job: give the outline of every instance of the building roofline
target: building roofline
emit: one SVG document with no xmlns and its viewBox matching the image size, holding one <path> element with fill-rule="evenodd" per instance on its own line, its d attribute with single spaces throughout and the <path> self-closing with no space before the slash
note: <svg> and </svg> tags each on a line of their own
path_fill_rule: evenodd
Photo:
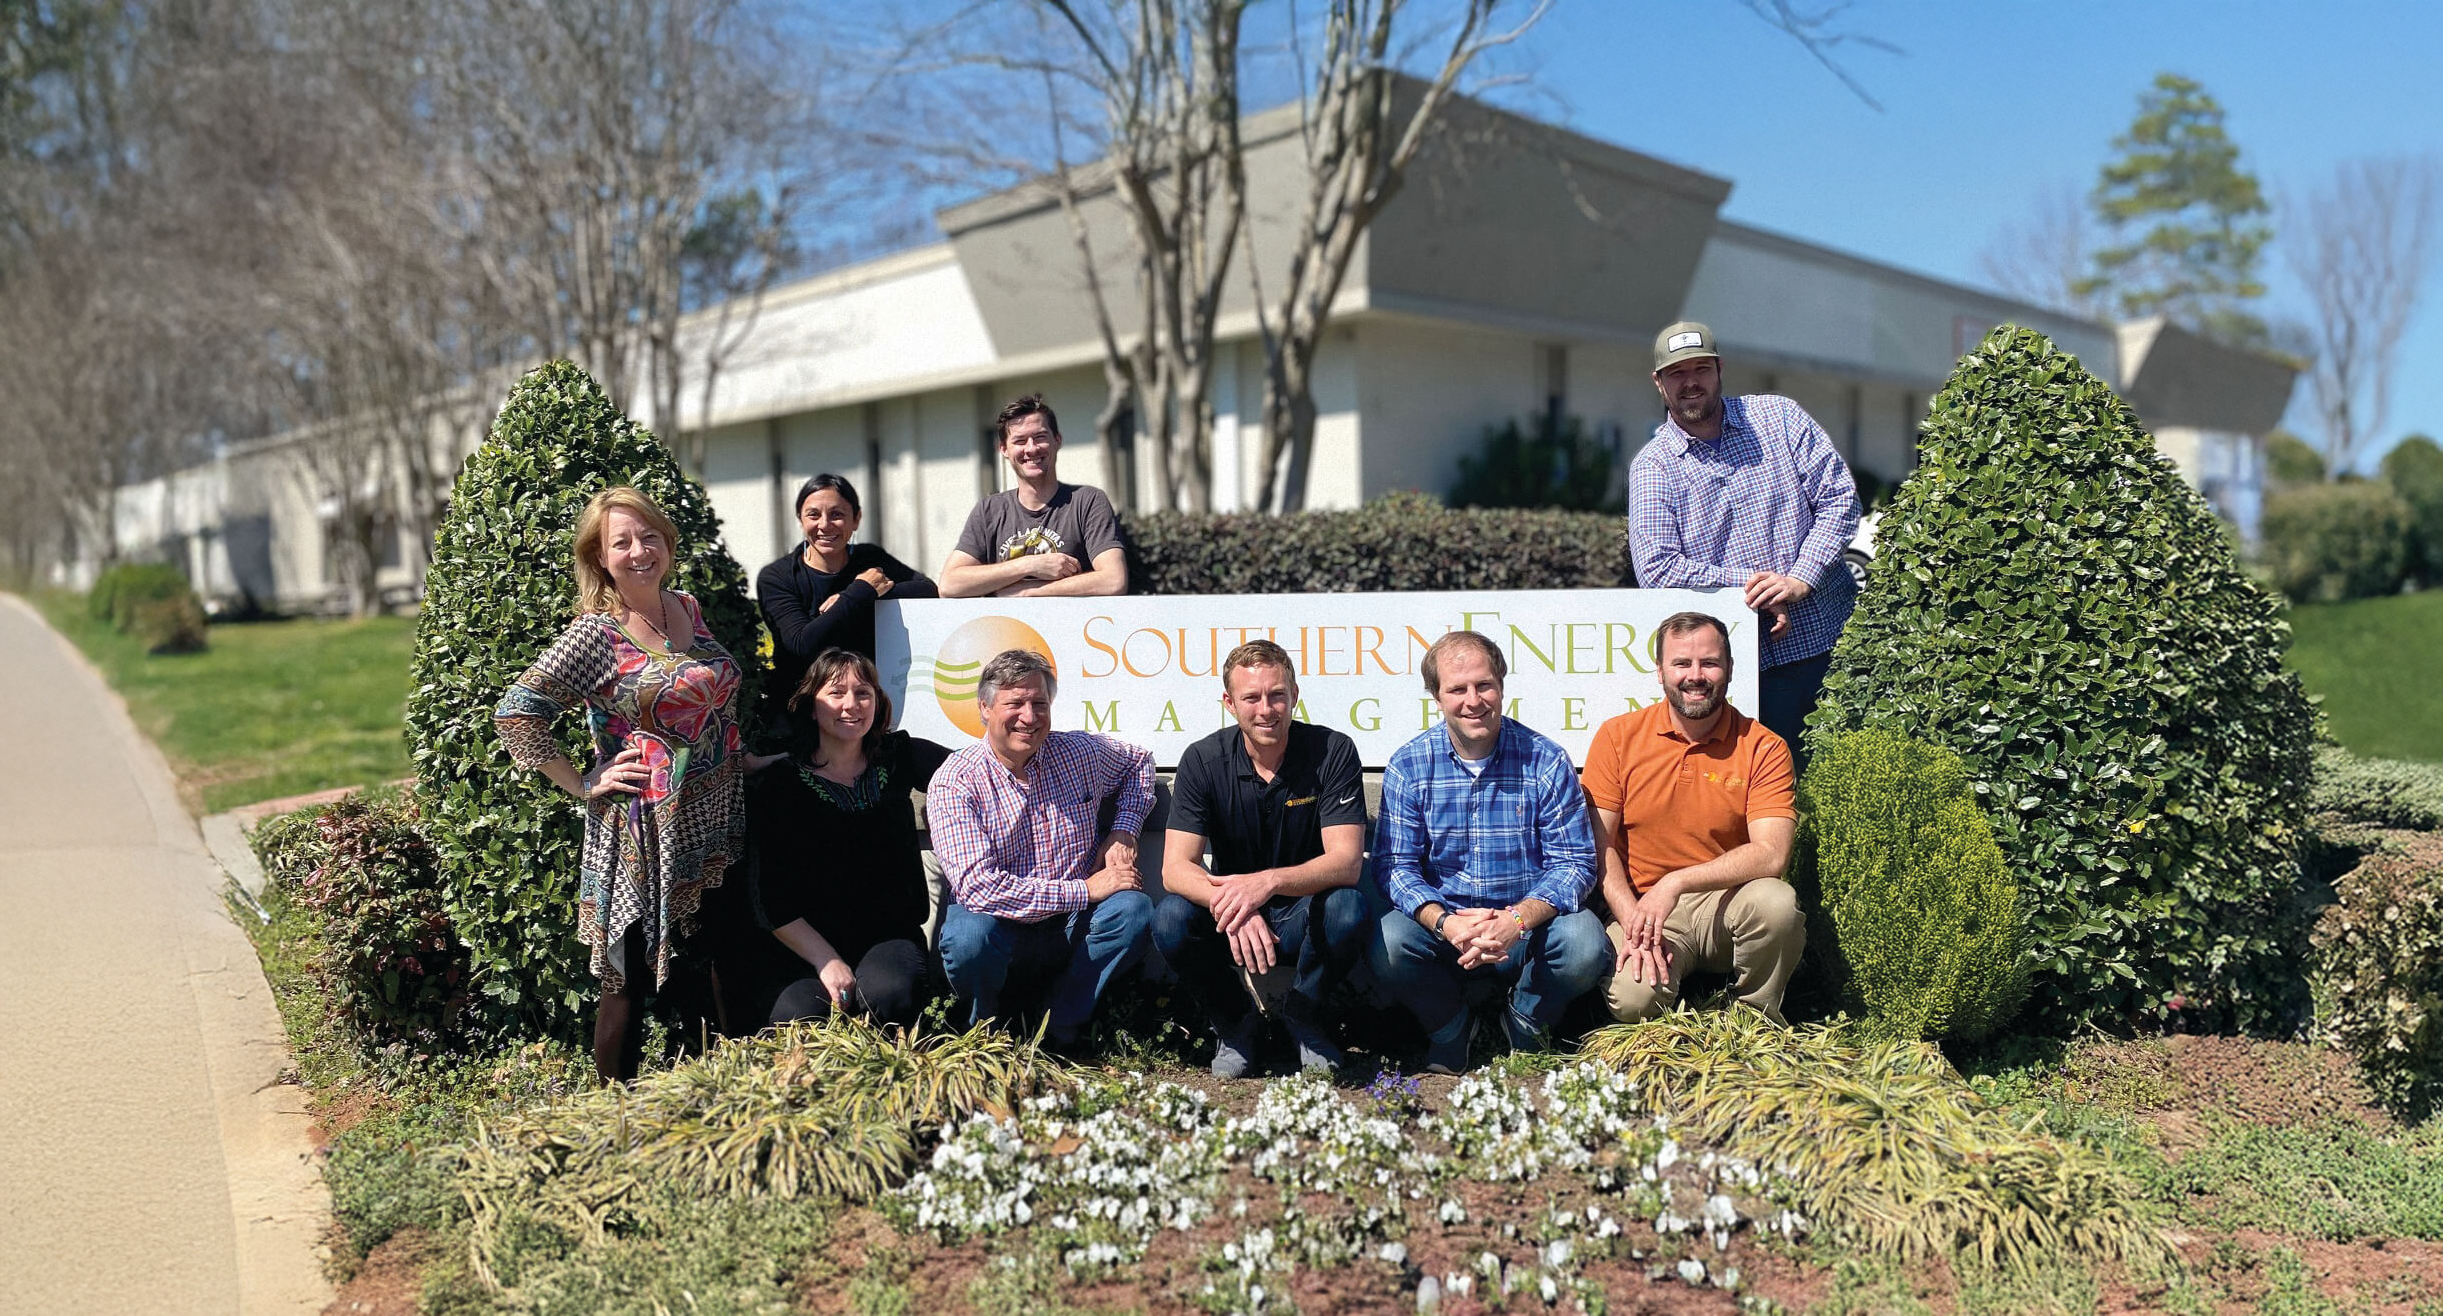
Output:
<svg viewBox="0 0 2443 1316">
<path fill-rule="evenodd" d="M 1949 296 L 1968 296 L 2002 307 L 2079 325 L 2109 336 L 2115 331 L 2114 323 L 2032 303 L 1989 288 L 1949 280 L 1727 218 L 1717 217 L 1715 231 L 1788 256 L 1846 268 L 1852 272 L 1880 279 L 1894 279 Z"/>
</svg>

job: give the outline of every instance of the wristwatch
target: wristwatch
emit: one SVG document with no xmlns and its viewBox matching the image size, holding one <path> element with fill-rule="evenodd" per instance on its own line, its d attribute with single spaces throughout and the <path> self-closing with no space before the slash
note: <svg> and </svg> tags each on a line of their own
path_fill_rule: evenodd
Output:
<svg viewBox="0 0 2443 1316">
<path fill-rule="evenodd" d="M 1446 904 L 1433 923 L 1431 930 L 1437 938 L 1441 938 L 1443 934 L 1443 925 L 1451 915 L 1452 911 Z"/>
</svg>

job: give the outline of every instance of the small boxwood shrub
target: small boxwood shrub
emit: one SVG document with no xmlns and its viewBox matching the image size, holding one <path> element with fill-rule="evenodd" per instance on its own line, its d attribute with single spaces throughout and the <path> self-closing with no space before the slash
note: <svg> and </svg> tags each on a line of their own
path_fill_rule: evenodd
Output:
<svg viewBox="0 0 2443 1316">
<path fill-rule="evenodd" d="M 2383 759 L 2363 758 L 2337 747 L 2323 746 L 2316 750 L 2311 812 L 2336 821 L 2388 828 L 2429 831 L 2443 828 L 2443 766 Z"/>
<path fill-rule="evenodd" d="M 91 616 L 110 622 L 116 630 L 139 639 L 152 653 L 186 653 L 203 651 L 207 642 L 207 618 L 184 573 L 168 563 L 121 563 L 102 572 L 86 599 Z"/>
<path fill-rule="evenodd" d="M 2291 598 L 2305 602 L 2327 602 L 2397 593 L 2409 566 L 2411 519 L 2409 507 L 2383 482 L 2354 482 L 2314 485 L 2275 494 L 2265 500 L 2260 524 L 2261 558 L 2275 586 Z"/>
<path fill-rule="evenodd" d="M 1429 495 L 1398 492 L 1356 509 L 1275 515 L 1159 512 L 1126 517 L 1132 592 L 1153 595 L 1580 588 L 1617 587 L 1631 582 L 1622 518 L 1600 513 L 1506 509 L 1451 509 Z"/>
<path fill-rule="evenodd" d="M 2418 855 L 2394 849 L 2374 854 L 2337 883 L 2337 902 L 2326 910 L 2313 933 L 2316 1028 L 2326 1040 L 2355 1057 L 2371 1092 L 2405 1122 L 2425 1119 L 2443 1097 L 2443 864 L 2430 846 Z"/>
<path fill-rule="evenodd" d="M 2027 996 L 2029 979 L 2019 892 L 1974 795 L 1967 766 L 1953 753 L 1888 732 L 1868 731 L 1833 736 L 1814 756 L 1798 791 L 1814 862 L 1818 938 L 1846 1004 L 1862 1012 L 1872 1030 L 1907 1040 L 1981 1039 L 2009 1020 Z"/>
<path fill-rule="evenodd" d="M 504 691 L 576 614 L 570 551 L 578 515 L 591 495 L 613 484 L 632 484 L 653 498 L 674 521 L 679 537 L 670 585 L 697 598 L 711 629 L 744 669 L 743 690 L 757 689 L 762 670 L 760 629 L 741 569 L 725 548 L 709 498 L 652 435 L 621 414 L 589 376 L 571 362 L 555 361 L 525 375 L 512 390 L 488 441 L 463 467 L 436 541 L 418 625 L 407 725 L 420 805 L 445 883 L 450 920 L 469 949 L 478 1021 L 530 1034 L 570 1029 L 594 987 L 574 931 L 583 816 L 578 804 L 539 775 L 516 768 L 496 739 L 492 713 Z M 591 759 L 581 716 L 571 713 L 562 726 L 563 744 L 581 766 Z"/>
<path fill-rule="evenodd" d="M 448 919 L 435 856 L 412 797 L 369 792 L 265 822 L 256 831 L 255 846 L 268 880 L 320 922 L 322 957 L 315 967 L 344 1025 L 376 1045 L 401 1040 L 433 1045 L 445 1038 L 467 979 L 467 956 Z"/>
<path fill-rule="evenodd" d="M 2315 716 L 2297 677 L 2281 667 L 2289 636 L 2277 600 L 2242 573 L 2222 526 L 2109 388 L 2036 332 L 2004 325 L 1961 361 L 1923 423 L 1918 465 L 1884 513 L 1865 591 L 1839 645 L 1807 735 L 1819 751 L 1842 732 L 1882 727 L 1961 756 L 2028 908 L 2028 941 L 2036 976 L 2029 1014 L 2051 1026 L 2153 1020 L 2175 996 L 2202 1026 L 2287 1031 L 2307 1012 L 2295 951 L 2308 930 L 2297 898 Z"/>
</svg>

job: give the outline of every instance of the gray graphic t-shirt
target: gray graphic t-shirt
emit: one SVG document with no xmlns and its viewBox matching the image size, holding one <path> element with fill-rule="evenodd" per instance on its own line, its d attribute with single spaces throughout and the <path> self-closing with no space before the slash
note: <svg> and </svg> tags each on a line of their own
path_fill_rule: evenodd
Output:
<svg viewBox="0 0 2443 1316">
<path fill-rule="evenodd" d="M 1077 560 L 1082 569 L 1090 569 L 1099 554 L 1122 546 L 1115 510 L 1106 495 L 1099 488 L 1061 483 L 1043 510 L 1031 511 L 1024 506 L 1017 490 L 999 491 L 976 502 L 954 547 L 983 564 L 994 564 L 1042 553 L 1065 553 Z"/>
</svg>

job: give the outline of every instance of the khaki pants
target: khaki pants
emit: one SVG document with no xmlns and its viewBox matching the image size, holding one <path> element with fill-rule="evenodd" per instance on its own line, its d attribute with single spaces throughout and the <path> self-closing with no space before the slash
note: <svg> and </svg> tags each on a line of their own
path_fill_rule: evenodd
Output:
<svg viewBox="0 0 2443 1316">
<path fill-rule="evenodd" d="M 1676 1007 L 1684 978 L 1692 970 L 1734 973 L 1736 999 L 1781 1024 L 1783 996 L 1805 945 L 1805 923 L 1792 888 L 1780 878 L 1758 878 L 1733 889 L 1702 892 L 1679 899 L 1662 934 L 1672 951 L 1667 984 L 1640 984 L 1627 970 L 1614 970 L 1605 985 L 1607 1003 L 1615 1018 L 1626 1023 L 1654 1018 Z M 1615 954 L 1625 945 L 1625 932 L 1617 922 L 1606 924 Z"/>
</svg>

